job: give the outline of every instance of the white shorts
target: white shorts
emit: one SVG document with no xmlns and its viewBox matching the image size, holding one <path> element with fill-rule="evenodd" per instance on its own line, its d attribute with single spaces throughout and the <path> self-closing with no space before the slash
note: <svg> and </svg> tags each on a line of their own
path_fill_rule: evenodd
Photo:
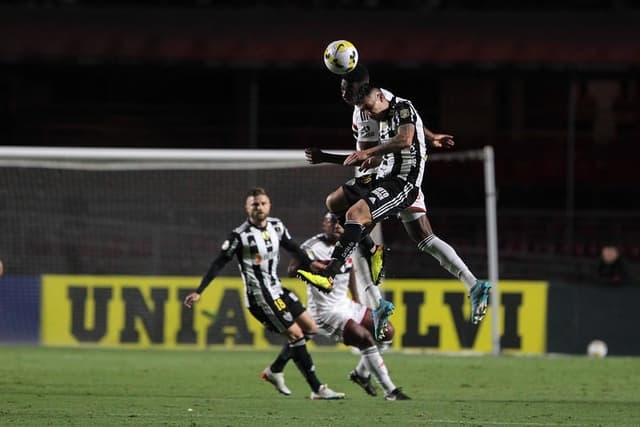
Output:
<svg viewBox="0 0 640 427">
<path fill-rule="evenodd" d="M 311 315 L 317 324 L 319 333 L 330 338 L 335 341 L 339 342 L 343 340 L 343 336 L 345 325 L 349 320 L 353 320 L 359 324 L 362 322 L 366 313 L 367 307 L 352 300 L 346 298 L 339 304 L 334 305 L 332 309 L 319 312 L 315 311 L 311 311 Z"/>
<path fill-rule="evenodd" d="M 403 223 L 411 222 L 416 220 L 422 216 L 426 214 L 426 208 L 424 195 L 421 189 L 420 189 L 417 197 L 413 204 L 409 207 L 397 214 L 399 218 Z"/>
</svg>

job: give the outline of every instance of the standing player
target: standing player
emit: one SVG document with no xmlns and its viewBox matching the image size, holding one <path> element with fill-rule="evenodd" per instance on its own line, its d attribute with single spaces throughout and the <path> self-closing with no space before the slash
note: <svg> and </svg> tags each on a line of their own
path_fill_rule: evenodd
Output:
<svg viewBox="0 0 640 427">
<path fill-rule="evenodd" d="M 276 218 L 270 217 L 271 201 L 265 190 L 261 188 L 254 188 L 247 194 L 245 208 L 248 218 L 243 224 L 233 230 L 226 241 L 222 244 L 221 251 L 204 276 L 197 290 L 187 295 L 184 301 L 185 306 L 191 308 L 207 287 L 234 255 L 237 259 L 245 289 L 245 302 L 251 314 L 267 328 L 285 336 L 287 341 L 276 360 L 262 372 L 262 378 L 273 384 L 280 393 L 290 396 L 291 392 L 285 385 L 283 369 L 289 358 L 293 360 L 311 388 L 311 399 L 320 399 L 331 400 L 344 398 L 344 393 L 337 393 L 321 383 L 316 376 L 314 364 L 306 346 L 306 337 L 315 334 L 317 326 L 308 312 L 294 293 L 283 287 L 277 274 L 280 246 L 292 253 L 305 268 L 312 269 L 311 261 L 293 240 L 282 221 Z"/>
<path fill-rule="evenodd" d="M 488 282 L 478 280 L 452 247 L 433 233 L 426 211 L 424 197 L 421 190 L 413 205 L 398 214 L 408 234 L 417 245 L 419 250 L 436 258 L 442 266 L 454 276 L 463 282 L 469 292 L 471 300 L 471 320 L 475 325 L 482 320 L 486 312 L 490 286 Z M 369 75 L 365 65 L 359 64 L 352 72 L 345 75 L 341 82 L 342 99 L 349 105 L 354 106 L 352 125 L 354 136 L 358 142 L 357 149 L 362 150 L 378 144 L 380 139 L 379 123 L 357 105 L 357 99 L 362 89 L 369 85 Z M 342 209 L 355 203 L 351 194 L 359 194 L 362 198 L 366 193 L 366 188 L 359 187 L 346 183 L 327 197 L 327 205 L 329 209 Z M 316 148 L 307 148 L 306 153 L 308 161 L 313 164 L 322 162 L 343 163 L 347 157 L 323 152 Z M 423 126 L 424 136 L 431 146 L 438 148 L 454 146 L 453 136 L 445 134 L 435 134 Z M 393 94 L 386 90 L 380 89 L 389 102 L 393 99 Z M 366 141 L 365 145 L 360 141 Z"/>
<path fill-rule="evenodd" d="M 385 391 L 384 399 L 389 400 L 411 400 L 408 396 L 392 382 L 381 354 L 382 350 L 388 348 L 393 337 L 393 328 L 390 322 L 381 343 L 377 343 L 372 334 L 374 330 L 370 309 L 347 296 L 347 289 L 352 290 L 352 296 L 358 296 L 354 283 L 354 271 L 350 260 L 346 260 L 345 269 L 336 275 L 331 292 L 308 285 L 308 309 L 319 328 L 319 332 L 345 344 L 359 348 L 361 358 L 357 366 L 350 374 L 350 379 L 361 387 L 369 394 L 374 396 L 377 394 L 371 382 L 371 372 Z M 328 212 L 323 219 L 322 232 L 307 240 L 301 245 L 310 259 L 328 263 L 331 254 L 344 231 L 337 216 Z M 292 260 L 289 266 L 289 275 L 295 275 L 300 265 L 300 261 Z"/>
</svg>

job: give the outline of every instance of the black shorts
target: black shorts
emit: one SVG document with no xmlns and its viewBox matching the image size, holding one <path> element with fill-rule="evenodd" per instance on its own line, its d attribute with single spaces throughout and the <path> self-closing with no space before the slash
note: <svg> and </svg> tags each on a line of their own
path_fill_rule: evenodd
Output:
<svg viewBox="0 0 640 427">
<path fill-rule="evenodd" d="M 367 194 L 372 190 L 375 179 L 375 175 L 363 175 L 363 176 L 351 179 L 342 185 L 342 188 L 349 206 L 351 206 L 361 199 L 366 197 Z"/>
<path fill-rule="evenodd" d="M 368 204 L 371 214 L 374 223 L 396 214 L 411 206 L 415 201 L 419 193 L 419 188 L 411 183 L 392 176 L 375 181 L 374 186 L 364 199 Z"/>
<path fill-rule="evenodd" d="M 306 309 L 295 293 L 283 287 L 283 292 L 278 299 L 272 299 L 269 294 L 263 295 L 265 302 L 259 302 L 251 295 L 249 295 L 249 312 L 268 329 L 275 332 L 281 333 L 285 332 Z"/>
</svg>

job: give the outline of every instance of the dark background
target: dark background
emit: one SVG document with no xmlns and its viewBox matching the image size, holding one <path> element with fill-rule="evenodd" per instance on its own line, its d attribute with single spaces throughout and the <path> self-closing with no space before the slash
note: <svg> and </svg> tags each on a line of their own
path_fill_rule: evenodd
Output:
<svg viewBox="0 0 640 427">
<path fill-rule="evenodd" d="M 36 146 L 155 147 L 182 148 L 303 148 L 311 145 L 339 149 L 351 149 L 350 110 L 339 98 L 339 78 L 325 70 L 320 57 L 328 41 L 343 38 L 353 41 L 377 84 L 413 101 L 430 130 L 455 134 L 457 152 L 492 145 L 495 149 L 501 277 L 591 280 L 603 244 L 619 245 L 632 273 L 640 261 L 640 204 L 638 194 L 637 142 L 640 135 L 640 9 L 631 1 L 388 1 L 312 1 L 303 7 L 288 1 L 4 1 L 0 6 L 0 145 Z M 430 162 L 424 188 L 434 230 L 456 247 L 480 275 L 485 275 L 486 243 L 483 211 L 468 206 L 483 206 L 482 169 L 478 164 Z M 385 237 L 396 253 L 391 270 L 400 275 L 417 275 L 415 251 L 396 222 L 385 223 Z M 437 265 L 428 274 L 446 276 Z"/>
</svg>

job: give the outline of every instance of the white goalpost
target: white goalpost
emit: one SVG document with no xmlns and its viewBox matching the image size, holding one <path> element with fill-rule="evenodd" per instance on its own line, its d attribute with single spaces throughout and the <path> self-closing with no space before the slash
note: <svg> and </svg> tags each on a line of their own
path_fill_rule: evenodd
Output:
<svg viewBox="0 0 640 427">
<path fill-rule="evenodd" d="M 214 233 L 230 231 L 242 215 L 240 200 L 248 187 L 258 185 L 273 191 L 278 213 L 288 218 L 303 218 L 293 226 L 309 235 L 317 233 L 314 219 L 323 208 L 324 195 L 352 176 L 352 169 L 338 166 L 308 167 L 303 150 L 215 149 L 134 149 L 112 148 L 22 147 L 0 147 L 0 189 L 5 207 L 0 213 L 1 253 L 11 253 L 16 259 L 13 268 L 19 273 L 68 273 L 90 271 L 117 273 L 158 274 L 193 269 L 190 259 L 202 258 L 201 251 L 210 249 L 210 241 L 223 241 L 225 236 Z M 497 219 L 493 147 L 488 146 L 480 150 L 430 154 L 429 161 L 482 161 L 484 174 L 488 278 L 492 284 L 491 311 L 492 354 L 500 354 Z M 128 255 L 116 262 L 107 258 L 112 253 Z M 154 206 L 154 213 L 143 212 L 139 206 Z M 194 247 L 182 248 L 178 242 L 191 241 Z M 139 271 L 138 257 L 149 270 Z M 61 258 L 61 248 L 71 254 Z M 48 252 L 56 253 L 57 257 L 47 256 Z M 85 252 L 91 253 L 94 257 L 85 257 Z"/>
<path fill-rule="evenodd" d="M 501 352 L 500 342 L 499 319 L 498 315 L 500 302 L 499 283 L 498 250 L 497 223 L 496 191 L 495 178 L 494 151 L 492 146 L 486 146 L 481 150 L 475 150 L 462 152 L 448 153 L 438 153 L 430 155 L 430 160 L 441 161 L 461 161 L 474 160 L 483 162 L 485 202 L 486 227 L 487 245 L 487 264 L 488 278 L 492 285 L 492 289 L 490 303 L 492 313 L 491 318 L 492 354 L 497 355 Z"/>
</svg>

